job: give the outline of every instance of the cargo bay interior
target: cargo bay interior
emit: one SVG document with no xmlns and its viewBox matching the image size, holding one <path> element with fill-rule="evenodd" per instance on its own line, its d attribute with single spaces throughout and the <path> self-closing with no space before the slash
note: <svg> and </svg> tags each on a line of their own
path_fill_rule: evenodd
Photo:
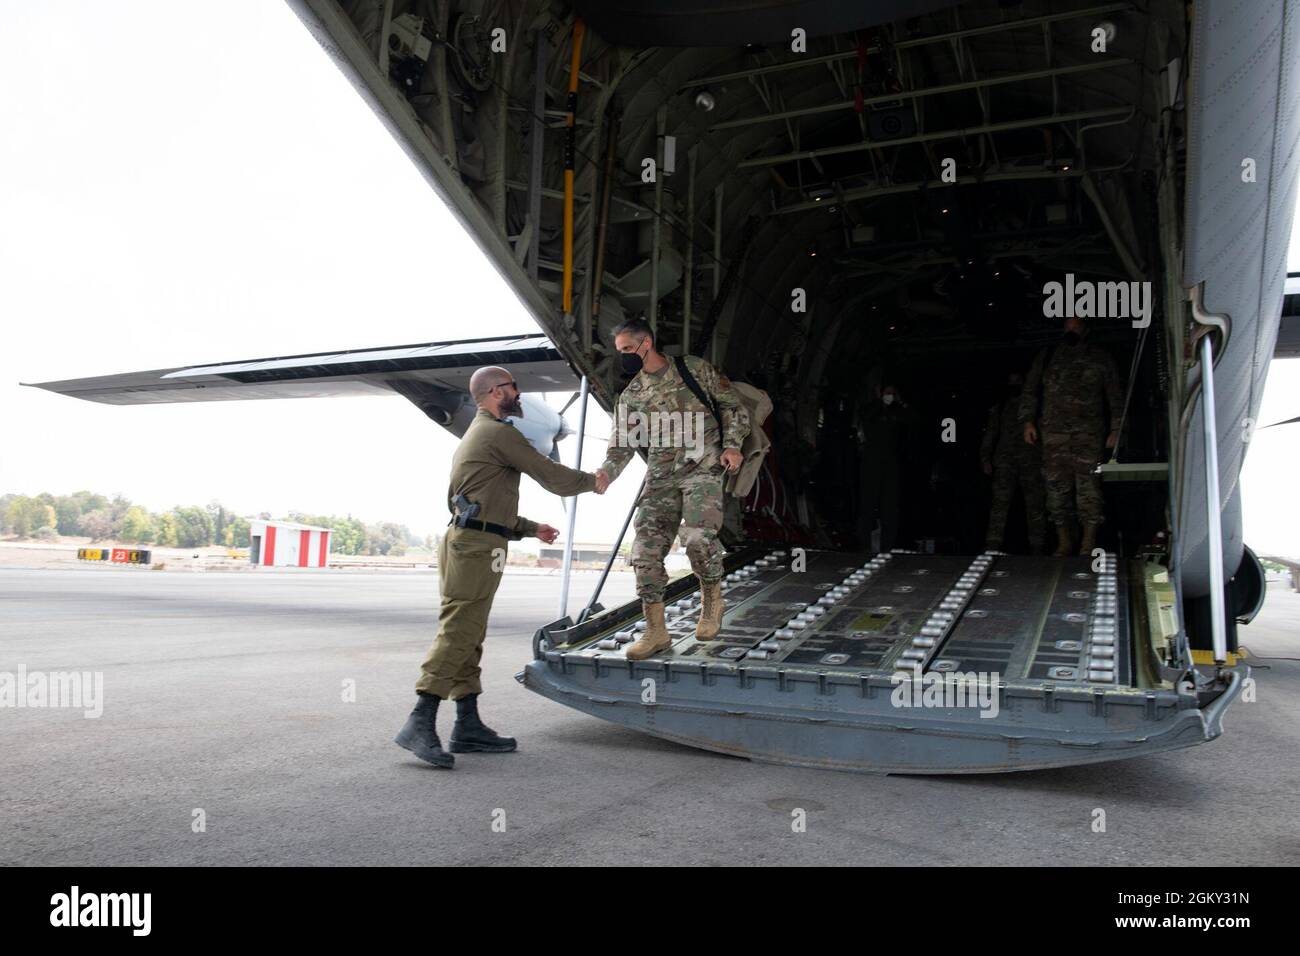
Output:
<svg viewBox="0 0 1300 956">
<path fill-rule="evenodd" d="M 1161 198 L 1176 211 L 1181 151 L 1177 89 L 1185 27 L 1181 5 L 1153 4 L 1145 17 L 1126 3 L 1005 2 L 892 4 L 893 20 L 875 23 L 856 6 L 808 25 L 757 24 L 781 40 L 725 43 L 706 15 L 646 18 L 631 4 L 395 3 L 344 5 L 434 139 L 456 144 L 444 154 L 565 318 L 557 343 L 595 371 L 591 386 L 608 400 L 623 384 L 611 361 L 610 330 L 627 315 L 647 316 L 667 352 L 705 354 L 730 376 L 765 388 L 773 399 L 771 464 L 743 515 L 729 516 L 729 538 L 870 550 L 861 476 L 882 451 L 859 443 L 863 415 L 883 384 L 896 386 L 913 422 L 902 452 L 896 545 L 963 555 L 982 550 L 990 492 L 978 452 L 989 408 L 1002 396 L 1009 371 L 1025 371 L 1037 350 L 1061 340 L 1061 320 L 1043 314 L 1047 282 L 1150 282 L 1151 327 L 1137 330 L 1127 316 L 1094 318 L 1089 340 L 1112 353 L 1125 390 L 1120 461 L 1156 465 L 1122 472 L 1127 481 L 1107 480 L 1103 546 L 1129 555 L 1154 545 L 1165 526 L 1169 349 L 1162 319 L 1164 261 L 1175 252 L 1159 228 Z M 1028 550 L 1023 508 L 1012 505 L 1007 550 Z M 573 256 L 565 271 L 565 206 L 571 207 Z M 573 166 L 573 200 L 565 200 L 566 163 Z M 498 26 L 508 46 L 492 48 Z"/>
<path fill-rule="evenodd" d="M 802 504 L 785 520 L 809 530 L 815 544 L 870 549 L 861 518 L 864 459 L 891 452 L 855 441 L 861 416 L 881 385 L 894 384 L 912 413 L 912 435 L 903 444 L 898 545 L 971 555 L 982 548 L 989 492 L 977 455 L 988 409 L 1000 396 L 1008 371 L 1025 371 L 1037 349 L 1060 341 L 1061 320 L 1044 317 L 1043 285 L 1072 274 L 1082 281 L 1151 280 L 1161 259 L 1155 224 L 1156 105 L 1142 63 L 1143 30 L 1117 30 L 1106 55 L 1091 49 L 1097 15 L 1009 26 L 1031 10 L 1003 5 L 977 13 L 960 6 L 889 26 L 822 39 L 825 61 L 791 69 L 788 51 L 660 50 L 624 81 L 615 174 L 639 183 L 640 158 L 656 156 L 660 129 L 676 139 L 676 171 L 658 189 L 628 190 L 627 197 L 660 210 L 658 301 L 619 298 L 623 306 L 653 317 L 661 340 L 670 347 L 713 355 L 728 373 L 764 387 L 774 398 L 775 469 Z M 1092 340 L 1111 351 L 1132 390 L 1121 450 L 1129 462 L 1164 459 L 1158 327 L 1130 373 L 1141 335 L 1126 319 L 1093 320 Z M 1133 552 L 1162 529 L 1161 482 L 1108 483 L 1111 517 L 1103 543 Z M 625 277 L 654 257 L 652 226 L 636 222 L 607 230 L 604 270 Z M 722 256 L 709 246 L 720 223 Z M 709 295 L 719 274 L 724 301 Z M 693 270 L 690 283 L 674 280 L 684 267 Z M 807 312 L 794 311 L 802 289 Z M 699 247 L 688 257 L 687 236 Z"/>
<path fill-rule="evenodd" d="M 1150 325 L 1136 329 L 1130 314 L 1092 318 L 1089 340 L 1111 353 L 1123 384 L 1121 463 L 1107 484 L 1102 546 L 1127 557 L 1158 549 L 1165 527 L 1173 377 L 1183 341 L 1162 319 L 1162 303 L 1180 292 L 1167 267 L 1177 252 L 1183 149 L 1179 98 L 1187 34 L 1183 6 L 1041 2 L 886 2 L 886 18 L 859 5 L 826 5 L 806 27 L 781 21 L 789 6 L 752 11 L 747 25 L 663 3 L 644 16 L 635 3 L 392 2 L 341 5 L 420 125 L 396 130 L 412 151 L 434 150 L 476 200 L 459 211 L 481 242 L 500 242 L 531 280 L 520 294 L 607 409 L 622 386 L 609 339 L 626 316 L 645 315 L 666 352 L 704 354 L 728 375 L 766 389 L 773 401 L 769 466 L 743 511 L 729 514 L 728 616 L 718 641 L 695 642 L 689 580 L 677 581 L 671 625 L 682 638 L 676 657 L 769 659 L 833 669 L 958 668 L 974 662 L 1030 680 L 1072 680 L 1117 688 L 1160 684 L 1153 640 L 1127 641 L 1131 629 L 1146 634 L 1143 606 L 1130 615 L 1125 592 L 1151 586 L 1124 563 L 982 556 L 990 490 L 978 456 L 989 408 L 1004 395 L 1008 377 L 1061 339 L 1062 318 L 1045 313 L 1046 283 L 1149 283 Z M 903 443 L 897 545 L 937 555 L 871 557 L 878 543 L 864 517 L 863 473 L 877 450 L 858 441 L 865 411 L 885 384 L 898 390 L 914 425 Z M 636 625 L 603 623 L 550 637 L 596 657 L 632 638 Z M 816 582 L 781 567 L 791 545 L 811 546 Z M 1024 517 L 1012 519 L 1006 551 L 1029 551 Z"/>
</svg>

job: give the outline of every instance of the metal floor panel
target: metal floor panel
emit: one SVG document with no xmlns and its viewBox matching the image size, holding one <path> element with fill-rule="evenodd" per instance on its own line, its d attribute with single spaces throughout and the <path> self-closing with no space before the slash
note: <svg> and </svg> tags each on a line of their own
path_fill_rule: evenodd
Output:
<svg viewBox="0 0 1300 956">
<path fill-rule="evenodd" d="M 888 555 L 754 550 L 727 556 L 724 627 L 715 641 L 697 641 L 693 633 L 698 614 L 696 583 L 691 576 L 670 583 L 667 595 L 675 641 L 668 651 L 641 661 L 627 660 L 624 648 L 645 627 L 636 601 L 576 625 L 566 618 L 538 630 L 532 659 L 517 677 L 528 689 L 593 716 L 687 745 L 781 764 L 887 773 L 979 773 L 1077 765 L 1163 752 L 1204 743 L 1222 734 L 1222 713 L 1241 690 L 1247 670 L 1233 669 L 1217 696 L 1200 694 L 1190 685 L 1133 686 L 1125 573 L 1114 559 L 1024 557 L 990 553 L 969 558 L 896 552 Z"/>
<path fill-rule="evenodd" d="M 802 570 L 791 570 L 792 553 L 779 550 L 755 555 L 731 568 L 724 581 L 725 616 L 719 636 L 705 642 L 694 637 L 700 603 L 697 590 L 669 602 L 665 616 L 674 646 L 649 660 L 743 662 L 827 673 L 889 675 L 921 664 L 922 672 L 974 672 L 1016 681 L 1132 686 L 1126 607 L 1117 598 L 1125 579 L 1110 555 L 1099 572 L 1091 571 L 1092 559 L 1016 556 L 992 553 L 976 558 L 896 552 L 885 555 L 816 551 L 804 552 Z M 645 628 L 636 605 L 611 614 L 617 622 L 565 647 L 566 654 L 620 660 L 625 646 Z M 959 608 L 950 612 L 941 637 L 923 638 L 954 604 L 954 594 L 967 594 Z M 1112 620 L 1110 644 L 1098 648 L 1097 620 Z"/>
</svg>

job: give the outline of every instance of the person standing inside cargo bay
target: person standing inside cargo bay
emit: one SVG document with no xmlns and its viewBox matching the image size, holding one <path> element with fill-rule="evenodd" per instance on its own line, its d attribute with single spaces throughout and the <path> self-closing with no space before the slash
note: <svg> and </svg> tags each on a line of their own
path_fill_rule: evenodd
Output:
<svg viewBox="0 0 1300 956">
<path fill-rule="evenodd" d="M 888 552 L 896 546 L 902 521 L 905 493 L 905 475 L 910 469 L 910 461 L 919 431 L 917 418 L 903 399 L 897 385 L 886 382 L 880 390 L 879 395 L 864 411 L 858 431 L 860 452 L 861 510 L 859 516 L 859 538 L 864 549 Z M 879 548 L 873 548 L 872 538 L 877 518 L 880 522 Z"/>
<path fill-rule="evenodd" d="M 634 318 L 614 329 L 614 341 L 623 371 L 634 376 L 622 393 L 617 404 L 605 461 L 595 474 L 612 482 L 629 462 L 636 447 L 647 447 L 647 479 L 636 517 L 631 559 L 646 621 L 646 631 L 625 652 L 630 660 L 644 659 L 671 646 L 672 641 L 665 624 L 664 593 L 668 580 L 663 561 L 679 532 L 693 570 L 700 582 L 703 603 L 696 634 L 701 640 L 716 637 L 722 623 L 723 550 L 717 536 L 723 520 L 723 486 L 725 473 L 738 471 L 743 459 L 740 449 L 750 429 L 749 414 L 732 390 L 722 385 L 718 371 L 695 355 L 671 360 L 657 350 L 652 328 L 643 320 Z"/>
<path fill-rule="evenodd" d="M 1098 532 L 1104 518 L 1101 480 L 1095 469 L 1105 450 L 1116 447 L 1123 397 L 1115 362 L 1107 352 L 1086 342 L 1087 327 L 1082 318 L 1066 318 L 1061 343 L 1039 351 L 1029 371 L 1021 397 L 1019 414 L 1025 441 L 1032 445 L 1041 440 L 1048 515 L 1058 531 L 1057 557 L 1075 553 L 1074 527 L 1076 515 L 1083 528 L 1078 553 L 1086 556 L 1096 545 Z"/>
<path fill-rule="evenodd" d="M 476 708 L 481 689 L 479 664 L 490 610 L 504 569 L 508 541 L 534 536 L 549 544 L 559 535 L 556 528 L 517 515 L 520 475 L 526 473 L 548 491 L 565 497 L 592 490 L 603 493 L 607 482 L 594 475 L 561 465 L 537 451 L 505 416 L 523 417 L 519 388 L 506 368 L 484 366 L 471 375 L 468 391 L 479 409 L 453 455 L 447 499 L 453 518 L 440 543 L 438 563 L 441 594 L 439 629 L 416 684 L 417 704 L 394 742 L 435 766 L 449 768 L 454 765 L 453 753 L 515 751 L 516 740 L 499 735 L 483 724 Z M 450 753 L 444 752 L 436 731 L 437 706 L 443 698 L 456 701 L 457 715 L 450 739 Z"/>
<path fill-rule="evenodd" d="M 1041 448 L 1023 440 L 1023 428 L 1019 419 L 1024 376 L 1017 372 L 1008 376 L 1004 397 L 991 407 L 980 450 L 983 473 L 992 478 L 991 504 L 987 526 L 985 549 L 1002 551 L 1011 503 L 1018 487 L 1024 504 L 1030 555 L 1041 555 L 1044 549 L 1046 517 Z"/>
</svg>

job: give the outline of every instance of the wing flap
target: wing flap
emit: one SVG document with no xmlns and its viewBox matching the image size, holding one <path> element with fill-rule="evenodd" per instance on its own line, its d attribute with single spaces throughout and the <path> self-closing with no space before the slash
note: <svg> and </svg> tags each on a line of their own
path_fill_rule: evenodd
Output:
<svg viewBox="0 0 1300 956">
<path fill-rule="evenodd" d="M 422 393 L 433 391 L 464 392 L 473 371 L 485 365 L 507 366 L 525 392 L 561 391 L 578 388 L 578 376 L 544 334 L 526 335 L 278 357 L 110 375 L 31 384 L 36 387 L 75 398 L 116 405 L 180 402 L 332 397 Z"/>
</svg>

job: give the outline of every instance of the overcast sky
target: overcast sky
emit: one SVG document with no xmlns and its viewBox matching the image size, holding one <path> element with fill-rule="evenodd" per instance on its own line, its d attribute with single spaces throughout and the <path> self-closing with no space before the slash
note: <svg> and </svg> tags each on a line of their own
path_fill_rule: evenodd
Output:
<svg viewBox="0 0 1300 956">
<path fill-rule="evenodd" d="M 455 439 L 400 397 L 116 407 L 74 400 L 16 384 L 295 353 L 404 344 L 536 330 L 532 319 L 349 84 L 285 5 L 271 0 L 232 0 L 221 4 L 0 1 L 0 422 L 0 492 L 118 492 L 155 510 L 218 499 L 240 513 L 301 511 L 397 521 L 424 535 L 445 524 L 446 475 Z M 1300 555 L 1300 510 L 1293 505 L 1300 425 L 1258 432 L 1243 471 L 1246 540 L 1260 552 Z M 583 495 L 576 539 L 611 541 L 639 484 L 641 465 L 636 461 L 603 499 Z M 1273 363 L 1260 422 L 1300 415 L 1300 359 Z M 521 513 L 564 528 L 560 502 L 524 479 Z M 588 434 L 607 435 L 608 420 L 593 402 Z M 589 441 L 583 467 L 593 470 L 603 456 L 603 441 Z M 569 464 L 575 451 L 571 438 L 560 445 Z M 1293 235 L 1292 269 L 1300 255 Z"/>
<path fill-rule="evenodd" d="M 302 511 L 398 521 L 423 534 L 444 526 L 447 469 L 456 440 L 401 397 L 114 407 L 71 399 L 16 384 L 258 357 L 538 331 L 512 292 L 287 6 L 267 0 L 210 5 L 142 2 L 33 4 L 0 0 L 0 312 L 5 318 L 0 364 L 0 491 L 66 493 L 82 488 L 125 495 L 155 510 L 218 499 L 241 513 Z M 583 496 L 576 540 L 612 538 L 640 482 L 638 461 L 601 498 Z M 525 478 L 521 513 L 564 529 L 561 502 Z M 593 401 L 587 434 L 604 437 L 609 421 Z M 583 467 L 593 471 L 603 457 L 604 442 L 589 440 Z M 572 464 L 574 438 L 561 443 L 566 464 Z"/>
</svg>

